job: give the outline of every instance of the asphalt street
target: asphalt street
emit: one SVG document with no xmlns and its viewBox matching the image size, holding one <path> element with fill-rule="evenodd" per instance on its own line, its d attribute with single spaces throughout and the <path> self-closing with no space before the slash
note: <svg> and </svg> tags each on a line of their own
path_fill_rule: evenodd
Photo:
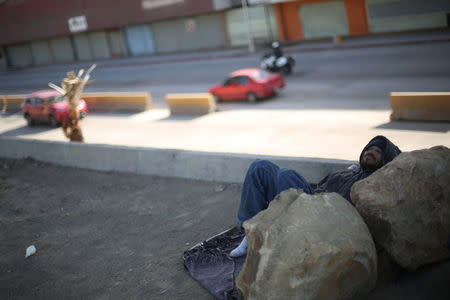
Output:
<svg viewBox="0 0 450 300">
<path fill-rule="evenodd" d="M 305 108 L 331 109 L 350 108 L 389 109 L 388 93 L 392 91 L 449 91 L 450 61 L 448 54 L 450 49 L 450 31 L 429 33 L 377 36 L 344 40 L 342 45 L 336 45 L 331 41 L 307 42 L 284 47 L 285 52 L 295 58 L 297 62 L 292 76 L 287 77 L 287 87 L 282 98 L 277 101 L 269 101 L 264 107 L 279 107 L 288 109 Z M 146 91 L 152 95 L 154 108 L 166 108 L 164 94 L 176 92 L 203 92 L 213 85 L 223 81 L 228 73 L 240 68 L 258 67 L 262 55 L 267 49 L 259 48 L 255 54 L 249 54 L 246 49 L 236 49 L 207 52 L 149 56 L 102 61 L 84 62 L 76 64 L 46 66 L 0 72 L 0 94 L 11 94 L 30 93 L 36 90 L 47 88 L 48 81 L 59 84 L 67 71 L 75 69 L 86 68 L 95 62 L 98 66 L 91 75 L 94 81 L 86 87 L 86 91 Z M 234 105 L 230 109 L 240 109 L 242 105 Z"/>
</svg>

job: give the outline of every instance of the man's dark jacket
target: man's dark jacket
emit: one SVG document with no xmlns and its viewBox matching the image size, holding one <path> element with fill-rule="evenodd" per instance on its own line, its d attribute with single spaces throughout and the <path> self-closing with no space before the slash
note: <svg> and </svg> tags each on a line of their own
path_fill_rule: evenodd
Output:
<svg viewBox="0 0 450 300">
<path fill-rule="evenodd" d="M 400 149 L 384 136 L 376 136 L 365 146 L 360 155 L 359 160 L 360 164 L 357 168 L 344 170 L 333 173 L 331 173 L 319 182 L 318 186 L 315 190 L 315 193 L 326 192 L 336 192 L 352 203 L 350 197 L 350 191 L 353 184 L 357 181 L 365 178 L 372 174 L 375 171 L 366 170 L 361 167 L 361 162 L 364 153 L 369 147 L 378 146 L 382 151 L 382 166 L 383 166 L 393 160 L 397 155 L 401 153 Z"/>
</svg>

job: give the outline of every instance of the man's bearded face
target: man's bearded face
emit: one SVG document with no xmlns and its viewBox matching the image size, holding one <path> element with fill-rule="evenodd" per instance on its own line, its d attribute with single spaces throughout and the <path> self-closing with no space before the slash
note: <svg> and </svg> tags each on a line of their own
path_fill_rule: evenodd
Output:
<svg viewBox="0 0 450 300">
<path fill-rule="evenodd" d="M 364 169 L 372 170 L 376 170 L 382 166 L 382 151 L 379 147 L 375 146 L 371 146 L 371 147 L 367 149 L 364 153 L 362 158 L 361 165 Z"/>
</svg>

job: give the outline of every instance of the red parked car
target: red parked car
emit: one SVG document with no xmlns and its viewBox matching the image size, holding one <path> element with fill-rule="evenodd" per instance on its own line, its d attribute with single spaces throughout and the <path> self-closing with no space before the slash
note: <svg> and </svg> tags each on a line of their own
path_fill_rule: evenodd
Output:
<svg viewBox="0 0 450 300">
<path fill-rule="evenodd" d="M 27 122 L 28 127 L 40 122 L 46 122 L 55 127 L 62 123 L 62 122 L 67 116 L 69 112 L 68 103 L 68 99 L 55 90 L 41 90 L 26 96 L 25 100 L 21 105 L 22 113 Z M 86 116 L 88 112 L 86 103 L 83 99 L 79 99 L 78 104 L 78 108 L 80 112 L 80 119 Z M 46 111 L 45 108 L 48 101 L 51 101 Z"/>
<path fill-rule="evenodd" d="M 286 85 L 283 76 L 278 73 L 270 73 L 261 69 L 255 69 L 243 69 L 232 72 L 222 85 L 217 85 L 209 89 L 208 92 L 213 94 L 216 100 L 216 101 L 229 100 L 246 100 L 251 103 L 255 102 L 260 98 L 268 97 L 274 95 Z"/>
</svg>

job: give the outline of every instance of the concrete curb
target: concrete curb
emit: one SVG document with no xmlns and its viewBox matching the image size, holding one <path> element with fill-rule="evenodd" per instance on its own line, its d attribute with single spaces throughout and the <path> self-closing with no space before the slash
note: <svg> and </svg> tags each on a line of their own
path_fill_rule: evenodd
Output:
<svg viewBox="0 0 450 300">
<path fill-rule="evenodd" d="M 356 162 L 351 161 L 316 158 L 306 158 L 267 156 L 259 156 L 244 154 L 215 153 L 169 149 L 162 149 L 95 144 L 83 144 L 77 143 L 23 139 L 12 137 L 0 137 L 0 157 L 17 159 L 30 158 L 40 161 L 66 166 L 105 171 L 116 171 L 143 174 L 194 179 L 209 181 L 217 181 L 233 183 L 242 183 L 247 169 L 251 162 L 257 158 L 270 160 L 282 167 L 292 168 L 302 174 L 310 183 L 316 183 L 330 172 L 340 170 Z"/>
</svg>

